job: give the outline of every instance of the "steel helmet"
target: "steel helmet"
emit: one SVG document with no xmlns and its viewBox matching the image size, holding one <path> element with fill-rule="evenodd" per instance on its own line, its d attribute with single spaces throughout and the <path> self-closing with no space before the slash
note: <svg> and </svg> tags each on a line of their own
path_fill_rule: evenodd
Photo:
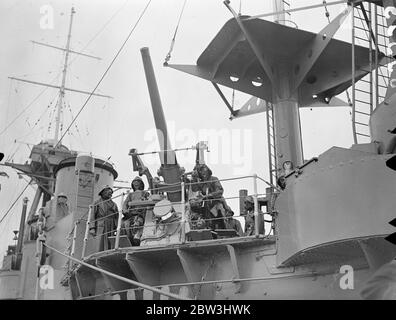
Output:
<svg viewBox="0 0 396 320">
<path fill-rule="evenodd" d="M 131 185 L 132 188 L 135 192 L 136 190 L 136 189 L 133 185 L 134 182 L 138 181 L 140 182 L 142 187 L 141 188 L 140 190 L 144 190 L 145 186 L 145 185 L 141 177 L 139 176 L 137 176 L 132 180 Z"/>
<path fill-rule="evenodd" d="M 254 204 L 254 200 L 252 196 L 249 196 L 245 197 L 245 202 L 249 202 L 253 204 Z"/>
<path fill-rule="evenodd" d="M 111 189 L 109 190 L 113 191 L 111 187 L 108 185 L 104 185 L 106 186 L 103 186 L 100 190 L 98 194 L 100 196 L 103 191 L 107 189 Z"/>
<path fill-rule="evenodd" d="M 196 166 L 196 171 L 197 171 L 199 176 L 202 177 L 202 172 L 205 168 L 208 172 L 209 176 L 213 176 L 211 175 L 213 174 L 210 168 L 205 164 L 201 164 Z"/>
<path fill-rule="evenodd" d="M 58 199 L 59 197 L 63 197 L 67 199 L 67 195 L 66 197 L 65 193 L 62 192 L 57 195 Z"/>
</svg>

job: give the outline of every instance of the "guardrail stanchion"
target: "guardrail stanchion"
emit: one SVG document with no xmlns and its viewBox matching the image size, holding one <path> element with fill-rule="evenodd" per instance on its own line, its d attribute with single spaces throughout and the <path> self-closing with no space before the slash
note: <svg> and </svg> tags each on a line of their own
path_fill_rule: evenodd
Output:
<svg viewBox="0 0 396 320">
<path fill-rule="evenodd" d="M 181 201 L 182 209 L 181 207 L 182 213 L 182 218 L 181 223 L 182 231 L 181 229 L 182 235 L 182 243 L 185 243 L 186 237 L 185 233 L 186 229 L 186 223 L 185 200 L 185 181 L 181 182 L 181 193 L 182 191 L 181 197 Z"/>
<path fill-rule="evenodd" d="M 257 182 L 257 174 L 254 174 L 253 177 L 253 186 L 254 192 L 253 196 L 254 202 L 254 214 L 255 232 L 255 236 L 258 237 L 259 237 L 259 220 L 258 218 L 259 214 L 258 201 Z"/>
<path fill-rule="evenodd" d="M 78 222 L 76 221 L 74 224 L 73 237 L 72 241 L 72 245 L 71 256 L 75 256 L 76 239 L 77 237 L 77 226 Z"/>
<path fill-rule="evenodd" d="M 93 207 L 92 205 L 89 205 L 88 215 L 86 225 L 85 233 L 83 242 L 82 255 L 82 259 L 84 259 L 86 250 L 87 243 L 88 241 L 91 219 Z"/>
<path fill-rule="evenodd" d="M 115 242 L 115 246 L 114 248 L 115 250 L 119 248 L 119 243 L 121 231 L 122 219 L 122 212 L 119 212 L 118 216 L 117 229 Z M 122 193 L 121 200 L 121 209 L 123 204 L 124 200 L 124 197 L 125 193 Z"/>
</svg>

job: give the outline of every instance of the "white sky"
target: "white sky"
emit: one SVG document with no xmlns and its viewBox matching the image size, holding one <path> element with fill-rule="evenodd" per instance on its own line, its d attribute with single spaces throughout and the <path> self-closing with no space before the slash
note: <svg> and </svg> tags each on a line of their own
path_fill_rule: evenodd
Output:
<svg viewBox="0 0 396 320">
<path fill-rule="evenodd" d="M 248 134 L 244 145 L 235 141 L 223 144 L 224 150 L 241 150 L 242 159 L 223 157 L 217 164 L 209 163 L 216 177 L 223 178 L 255 173 L 268 179 L 266 130 L 264 113 L 232 121 L 228 120 L 229 112 L 209 82 L 162 66 L 165 57 L 168 52 L 183 0 L 153 0 L 149 8 L 128 43 L 97 91 L 111 96 L 115 99 L 92 98 L 76 122 L 80 135 L 73 126 L 72 137 L 67 136 L 64 141 L 65 145 L 74 150 L 90 151 L 95 155 L 111 159 L 119 173 L 119 179 L 131 181 L 134 176 L 128 151 L 133 147 L 142 152 L 159 148 L 143 137 L 152 131 L 154 124 L 139 48 L 149 46 L 169 130 L 175 129 L 176 141 L 172 141 L 173 148 L 188 147 L 198 142 L 198 138 L 188 141 L 187 136 L 197 137 L 203 129 L 212 130 L 225 130 L 226 134 Z M 0 5 L 0 113 L 0 132 L 42 91 L 42 87 L 10 81 L 7 77 L 14 76 L 42 82 L 51 82 L 61 69 L 63 57 L 60 51 L 31 44 L 30 39 L 64 47 L 66 40 L 71 5 L 76 8 L 71 44 L 73 50 L 80 51 L 99 32 L 114 13 L 119 12 L 102 32 L 91 42 L 84 52 L 101 57 L 103 61 L 71 56 L 72 63 L 67 79 L 67 86 L 87 91 L 92 90 L 131 29 L 146 4 L 146 0 L 94 0 L 57 1 L 25 0 L 1 0 Z M 195 64 L 198 57 L 231 15 L 221 0 L 188 0 L 181 23 L 170 63 Z M 334 145 L 348 148 L 353 144 L 349 108 L 300 110 L 305 159 L 317 156 Z M 35 144 L 44 139 L 53 137 L 53 131 L 49 132 L 50 112 L 53 108 L 47 107 L 57 94 L 56 89 L 49 89 L 4 133 L 0 135 L 0 150 L 8 156 L 15 153 L 14 162 L 25 163 L 31 151 L 25 144 L 15 143 L 14 140 Z M 11 178 L 0 177 L 0 219 L 27 183 L 18 178 L 16 172 L 8 168 L 0 167 L 0 171 L 6 171 Z M 327 23 L 323 8 L 291 14 L 300 29 L 319 32 Z M 0 226 L 0 252 L 2 256 L 12 238 L 12 230 L 18 229 L 22 203 L 22 197 Z M 272 1 L 246 1 L 242 2 L 242 14 L 253 15 L 272 11 Z M 40 8 L 44 5 L 51 5 L 54 10 L 54 29 L 40 29 Z M 75 116 L 87 96 L 67 92 L 66 101 Z M 237 196 L 238 189 L 245 188 L 251 190 L 252 182 L 242 181 L 235 183 L 224 183 L 225 196 Z M 291 0 L 292 8 L 320 3 L 323 1 Z M 147 160 L 153 175 L 159 167 L 159 161 L 157 156 Z M 333 19 L 346 5 L 339 5 L 328 8 Z M 247 96 L 236 93 L 235 106 L 240 106 L 247 100 Z M 347 21 L 345 27 L 336 36 L 346 39 L 349 35 L 349 25 Z M 194 163 L 185 163 L 182 152 L 178 157 L 179 163 L 190 171 Z M 71 117 L 68 106 L 64 113 L 64 128 L 70 123 Z M 209 141 L 212 159 L 217 158 L 215 143 Z M 32 202 L 34 193 L 34 185 L 25 194 Z M 230 4 L 238 11 L 239 1 L 233 0 Z M 265 192 L 265 186 L 261 183 L 259 192 Z M 230 202 L 237 213 L 237 202 Z M 41 121 L 33 128 L 34 124 L 42 114 Z M 190 151 L 190 156 L 195 157 L 195 152 Z"/>
</svg>

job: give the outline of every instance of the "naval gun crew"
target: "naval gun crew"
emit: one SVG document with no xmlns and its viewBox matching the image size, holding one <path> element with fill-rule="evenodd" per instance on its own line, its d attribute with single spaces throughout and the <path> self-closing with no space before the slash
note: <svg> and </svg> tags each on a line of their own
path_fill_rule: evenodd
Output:
<svg viewBox="0 0 396 320">
<path fill-rule="evenodd" d="M 150 193 L 144 190 L 145 186 L 143 180 L 138 176 L 133 179 L 131 184 L 132 192 L 128 193 L 127 197 L 123 203 L 122 211 L 124 215 L 123 222 L 124 228 L 129 239 L 133 246 L 137 246 L 140 244 L 140 240 L 143 233 L 143 228 L 145 220 L 146 211 L 146 207 L 142 206 L 136 205 L 136 202 L 141 201 L 145 201 L 149 199 Z"/>
<path fill-rule="evenodd" d="M 110 241 L 108 237 L 112 235 L 115 231 L 117 227 L 118 215 L 118 208 L 115 202 L 111 199 L 113 192 L 112 188 L 107 185 L 101 188 L 98 194 L 100 197 L 93 205 L 93 214 L 91 215 L 90 234 L 95 237 L 96 236 L 100 236 L 99 251 L 109 250 L 111 247 Z"/>
<path fill-rule="evenodd" d="M 194 169 L 192 189 L 195 193 L 195 196 L 190 201 L 190 208 L 196 213 L 198 222 L 204 220 L 206 221 L 205 225 L 211 229 L 226 229 L 225 224 L 226 210 L 224 205 L 225 201 L 223 195 L 224 190 L 218 178 L 212 175 L 212 172 L 206 164 L 198 164 Z"/>
</svg>

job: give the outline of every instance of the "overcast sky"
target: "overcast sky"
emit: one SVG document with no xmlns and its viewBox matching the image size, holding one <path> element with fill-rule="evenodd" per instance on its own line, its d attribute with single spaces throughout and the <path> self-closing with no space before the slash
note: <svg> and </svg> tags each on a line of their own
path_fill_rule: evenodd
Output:
<svg viewBox="0 0 396 320">
<path fill-rule="evenodd" d="M 131 181 L 134 176 L 128 151 L 134 147 L 140 151 L 159 150 L 153 135 L 154 122 L 139 49 L 147 45 L 150 50 L 173 148 L 189 147 L 197 142 L 201 135 L 213 130 L 222 131 L 225 138 L 219 146 L 216 141 L 209 141 L 210 152 L 208 161 L 215 175 L 220 178 L 256 173 L 268 180 L 266 129 L 265 113 L 230 121 L 228 110 L 210 83 L 163 66 L 184 0 L 152 0 L 150 6 L 121 54 L 100 86 L 98 92 L 110 95 L 115 99 L 94 98 L 88 103 L 63 143 L 71 149 L 91 152 L 97 156 L 110 159 L 115 165 L 121 180 Z M 41 82 L 59 84 L 63 56 L 60 51 L 32 44 L 31 39 L 61 47 L 65 46 L 69 22 L 71 5 L 75 7 L 71 44 L 73 50 L 101 57 L 101 61 L 72 55 L 66 86 L 88 91 L 93 89 L 136 21 L 147 2 L 142 0 L 114 0 L 110 1 L 77 0 L 73 1 L 1 0 L 0 5 L 0 121 L 0 132 L 43 91 L 43 87 L 11 81 L 7 76 L 14 76 Z M 231 15 L 221 0 L 188 0 L 182 18 L 170 63 L 193 64 Z M 0 150 L 16 162 L 24 164 L 30 153 L 27 143 L 35 144 L 54 135 L 54 104 L 57 93 L 56 89 L 47 89 L 0 137 Z M 349 108 L 323 109 L 308 109 L 300 110 L 305 160 L 317 156 L 334 145 L 348 148 L 353 144 Z M 18 179 L 16 172 L 0 166 L 0 171 L 6 171 L 11 178 L 0 177 L 0 219 L 27 183 L 22 179 Z M 318 32 L 328 23 L 322 8 L 293 14 L 291 18 L 301 29 Z M 2 256 L 12 236 L 12 230 L 18 229 L 22 203 L 22 197 L 0 226 L 0 251 Z M 63 117 L 65 130 L 86 99 L 85 95 L 66 93 Z M 241 14 L 254 15 L 273 11 L 271 0 L 245 1 L 241 5 Z M 226 196 L 236 196 L 242 187 L 251 190 L 252 182 L 223 183 Z M 49 6 L 54 10 L 53 28 L 42 29 L 43 6 Z M 178 153 L 179 162 L 188 170 L 192 169 L 195 152 Z M 144 157 L 154 175 L 159 166 L 158 156 Z M 291 0 L 291 8 L 320 3 L 322 1 Z M 249 98 L 245 95 L 235 93 L 235 107 L 240 106 Z M 329 6 L 331 18 L 335 17 L 346 5 Z M 347 40 L 349 34 L 347 25 L 337 34 L 338 38 Z M 25 194 L 32 202 L 35 186 L 31 186 Z M 241 2 L 233 0 L 231 4 L 237 12 Z M 261 184 L 259 192 L 265 192 L 265 185 Z M 236 211 L 237 202 L 230 202 Z"/>
</svg>

